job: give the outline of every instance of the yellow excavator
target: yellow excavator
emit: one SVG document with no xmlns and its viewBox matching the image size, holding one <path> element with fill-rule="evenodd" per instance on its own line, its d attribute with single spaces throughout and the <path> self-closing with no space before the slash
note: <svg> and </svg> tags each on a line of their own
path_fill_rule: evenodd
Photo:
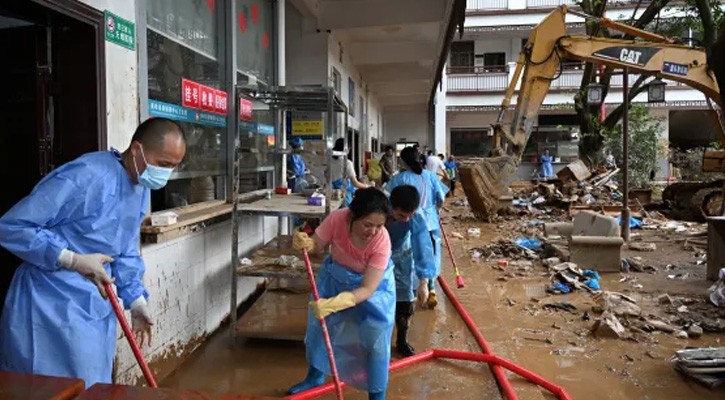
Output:
<svg viewBox="0 0 725 400">
<path fill-rule="evenodd" d="M 460 168 L 460 178 L 474 214 L 481 219 L 488 219 L 498 211 L 499 197 L 505 194 L 510 184 L 515 178 L 523 152 L 542 104 L 551 84 L 560 74 L 563 59 L 584 61 L 616 68 L 626 68 L 630 71 L 680 82 L 700 91 L 704 94 L 716 123 L 721 142 L 725 145 L 725 137 L 717 110 L 722 108 L 724 102 L 718 85 L 725 76 L 725 71 L 721 64 L 714 68 L 709 67 L 705 49 L 675 43 L 672 39 L 604 18 L 597 18 L 561 6 L 553 11 L 534 28 L 518 59 L 515 71 L 504 98 L 497 122 L 494 126 L 494 149 L 491 156 L 466 163 Z M 578 35 L 567 35 L 566 13 L 579 16 L 607 28 L 628 34 L 641 40 L 626 40 Z M 503 121 L 519 83 L 519 92 L 510 124 L 504 125 Z M 725 41 L 719 40 L 720 51 L 725 54 Z"/>
</svg>

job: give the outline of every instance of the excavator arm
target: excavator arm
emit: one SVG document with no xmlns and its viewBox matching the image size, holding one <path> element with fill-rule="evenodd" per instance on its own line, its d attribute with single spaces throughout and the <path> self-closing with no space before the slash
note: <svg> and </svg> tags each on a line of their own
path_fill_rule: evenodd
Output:
<svg viewBox="0 0 725 400">
<path fill-rule="evenodd" d="M 721 96 L 715 74 L 708 67 L 706 53 L 704 49 L 675 44 L 668 38 L 606 19 L 597 19 L 587 15 L 568 10 L 566 6 L 561 6 L 550 14 L 534 28 L 518 60 L 517 65 L 503 101 L 498 120 L 494 127 L 494 135 L 498 148 L 513 156 L 518 164 L 531 133 L 534 123 L 552 82 L 560 74 L 562 58 L 580 60 L 617 68 L 628 68 L 630 71 L 680 82 L 700 91 L 710 100 L 722 108 Z M 647 41 L 636 41 L 584 36 L 567 36 L 565 18 L 567 12 L 594 20 L 602 26 L 642 38 Z M 510 127 L 503 126 L 503 119 L 516 89 L 520 83 L 519 93 Z M 720 138 L 725 145 L 725 134 L 718 122 Z M 510 144 L 509 148 L 503 149 L 503 144 Z"/>
</svg>

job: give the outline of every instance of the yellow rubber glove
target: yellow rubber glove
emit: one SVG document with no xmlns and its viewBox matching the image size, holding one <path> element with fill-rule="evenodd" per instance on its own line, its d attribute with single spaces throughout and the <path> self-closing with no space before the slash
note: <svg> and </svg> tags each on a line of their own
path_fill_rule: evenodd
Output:
<svg viewBox="0 0 725 400">
<path fill-rule="evenodd" d="M 305 249 L 309 252 L 313 252 L 315 249 L 315 244 L 314 240 L 307 235 L 307 233 L 301 232 L 296 232 L 293 237 L 293 247 L 297 250 L 301 251 Z"/>
<path fill-rule="evenodd" d="M 343 292 L 336 296 L 331 298 L 322 298 L 315 302 L 315 301 L 310 302 L 310 305 L 316 318 L 320 320 L 333 313 L 341 311 L 356 306 L 355 298 L 352 292 Z"/>
</svg>

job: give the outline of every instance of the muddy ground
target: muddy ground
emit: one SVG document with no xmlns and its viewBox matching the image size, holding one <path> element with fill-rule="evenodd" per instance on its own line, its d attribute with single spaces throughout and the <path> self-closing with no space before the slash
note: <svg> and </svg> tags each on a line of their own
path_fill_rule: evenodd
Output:
<svg viewBox="0 0 725 400">
<path fill-rule="evenodd" d="M 511 360 L 565 388 L 573 399 L 706 399 L 725 398 L 725 390 L 710 390 L 684 378 L 673 370 L 668 360 L 676 350 L 688 347 L 724 346 L 725 334 L 707 332 L 699 339 L 680 339 L 671 334 L 656 332 L 639 335 L 633 340 L 593 337 L 590 330 L 597 316 L 591 309 L 596 305 L 591 294 L 580 292 L 562 295 L 547 294 L 546 287 L 550 284 L 549 273 L 538 261 L 531 270 L 516 274 L 498 268 L 495 261 L 473 260 L 470 249 L 525 233 L 535 234 L 537 228 L 528 227 L 528 221 L 539 217 L 513 217 L 490 224 L 473 221 L 467 208 L 448 204 L 442 213 L 447 232 L 463 233 L 464 239 L 452 238 L 451 242 L 458 265 L 465 279 L 466 288 L 453 290 L 471 315 L 496 354 Z M 306 372 L 303 343 L 296 342 L 246 340 L 236 339 L 228 328 L 212 336 L 182 367 L 163 382 L 161 386 L 282 397 L 288 388 L 303 378 Z M 644 263 L 656 267 L 657 273 L 602 274 L 602 290 L 621 292 L 634 298 L 646 313 L 674 321 L 701 318 L 692 311 L 711 309 L 703 301 L 710 283 L 705 280 L 705 263 L 698 264 L 699 252 L 683 248 L 684 236 L 678 232 L 640 231 L 638 239 L 656 243 L 657 251 L 650 252 L 623 251 L 624 257 L 641 256 Z M 392 373 L 387 399 L 495 399 L 502 398 L 487 366 L 467 362 L 434 361 Z M 456 312 L 439 290 L 440 306 L 435 310 L 417 310 L 412 323 L 411 342 L 418 351 L 433 348 L 480 351 Z M 509 373 L 520 399 L 549 399 L 554 397 Z M 552 302 L 568 302 L 577 308 L 573 312 L 545 310 L 542 305 Z M 443 257 L 443 274 L 453 286 L 454 278 L 450 259 Z M 676 300 L 676 306 L 659 304 L 658 297 L 666 293 Z M 346 388 L 347 399 L 367 399 L 365 394 Z M 474 227 L 481 229 L 480 238 L 468 238 L 465 232 Z M 680 302 L 688 303 L 688 311 L 679 314 L 676 309 Z M 582 320 L 586 311 L 591 320 Z"/>
</svg>

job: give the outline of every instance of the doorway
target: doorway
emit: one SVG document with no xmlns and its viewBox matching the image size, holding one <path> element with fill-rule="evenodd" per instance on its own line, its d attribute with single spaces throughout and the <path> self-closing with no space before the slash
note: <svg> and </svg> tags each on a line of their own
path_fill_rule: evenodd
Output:
<svg viewBox="0 0 725 400">
<path fill-rule="evenodd" d="M 348 129 L 347 134 L 347 144 L 350 148 L 350 153 L 349 151 L 348 157 L 353 163 L 356 174 L 359 179 L 360 175 L 360 168 L 359 164 L 360 158 L 360 136 L 358 131 L 352 129 Z"/>
<path fill-rule="evenodd" d="M 0 192 L 0 215 L 4 214 L 16 203 L 28 194 L 39 181 L 53 169 L 87 152 L 106 148 L 104 40 L 103 33 L 103 13 L 73 0 L 34 0 L 7 2 L 0 5 L 0 52 L 6 56 L 0 66 L 0 86 L 4 91 L 0 99 L 0 178 L 3 188 Z M 20 260 L 0 246 L 0 301 L 4 302 L 6 292 Z"/>
</svg>

